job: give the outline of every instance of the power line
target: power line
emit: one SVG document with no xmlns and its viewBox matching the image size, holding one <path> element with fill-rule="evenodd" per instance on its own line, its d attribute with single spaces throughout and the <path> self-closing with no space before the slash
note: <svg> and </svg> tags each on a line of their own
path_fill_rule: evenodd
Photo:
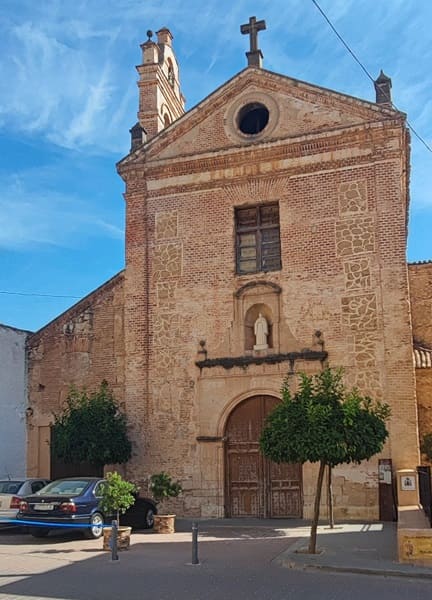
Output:
<svg viewBox="0 0 432 600">
<path fill-rule="evenodd" d="M 327 16 L 316 0 L 311 0 L 317 9 L 321 14 L 335 34 L 344 46 L 349 53 L 358 64 L 370 80 L 375 84 L 375 81 L 370 73 L 344 39 L 338 32 L 333 24 Z M 417 132 L 407 119 L 407 125 L 412 132 L 417 138 L 426 148 L 430 152 L 432 153 L 432 148 Z M 389 96 L 388 99 L 394 109 L 400 112 Z"/>
<path fill-rule="evenodd" d="M 374 82 L 374 80 L 372 76 L 356 55 L 338 32 L 330 20 L 322 9 L 316 1 L 317 0 L 312 0 L 313 3 L 322 15 L 338 38 L 362 69 L 371 81 Z"/>
<path fill-rule="evenodd" d="M 11 295 L 27 296 L 34 297 L 44 297 L 53 298 L 76 299 L 81 299 L 81 296 L 63 295 L 46 294 L 36 293 L 26 293 L 22 292 L 6 291 L 0 290 L 0 294 Z"/>
</svg>

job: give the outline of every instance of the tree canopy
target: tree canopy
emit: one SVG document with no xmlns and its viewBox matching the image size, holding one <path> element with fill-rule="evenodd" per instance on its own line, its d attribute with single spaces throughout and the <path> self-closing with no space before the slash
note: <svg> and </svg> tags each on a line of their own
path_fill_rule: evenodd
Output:
<svg viewBox="0 0 432 600">
<path fill-rule="evenodd" d="M 429 432 L 424 435 L 421 441 L 420 449 L 426 456 L 428 460 L 432 460 L 432 432 Z"/>
<path fill-rule="evenodd" d="M 149 481 L 149 488 L 153 497 L 157 504 L 161 503 L 169 498 L 178 496 L 183 492 L 182 487 L 179 481 L 173 481 L 170 475 L 163 471 L 152 475 Z"/>
<path fill-rule="evenodd" d="M 136 499 L 134 494 L 138 492 L 137 486 L 133 483 L 123 479 L 121 475 L 115 471 L 106 473 L 106 478 L 107 482 L 103 489 L 101 506 L 105 513 L 109 515 L 115 512 L 118 524 L 120 519 L 120 514 L 124 514 L 128 508 L 134 504 Z"/>
<path fill-rule="evenodd" d="M 320 467 L 315 502 L 314 514 L 309 551 L 316 552 L 316 531 L 319 515 L 319 506 L 324 470 L 326 466 L 332 467 L 344 463 L 358 463 L 371 457 L 381 451 L 388 434 L 385 423 L 390 413 L 388 405 L 372 401 L 372 398 L 362 396 L 357 389 L 347 390 L 343 382 L 343 371 L 327 368 L 313 377 L 301 373 L 298 391 L 294 395 L 290 393 L 288 378 L 284 381 L 282 389 L 282 401 L 268 416 L 261 435 L 260 444 L 262 452 L 273 461 L 291 463 L 320 462 Z"/>
<path fill-rule="evenodd" d="M 106 381 L 103 381 L 97 391 L 89 393 L 85 390 L 71 389 L 66 400 L 65 407 L 62 413 L 54 416 L 52 443 L 52 451 L 56 457 L 67 463 L 77 463 L 88 462 L 95 465 L 101 465 L 123 463 L 127 462 L 131 456 L 131 443 L 128 439 L 126 417 L 121 411 Z"/>
</svg>

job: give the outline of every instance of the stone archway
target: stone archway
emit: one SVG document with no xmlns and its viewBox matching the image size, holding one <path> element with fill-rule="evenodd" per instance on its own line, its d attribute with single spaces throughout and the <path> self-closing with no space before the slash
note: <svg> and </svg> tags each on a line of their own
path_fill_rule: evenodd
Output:
<svg viewBox="0 0 432 600">
<path fill-rule="evenodd" d="M 265 418 L 279 401 L 276 397 L 261 395 L 246 399 L 235 407 L 228 418 L 225 431 L 226 443 L 225 447 L 226 499 L 226 513 L 228 517 L 250 517 L 265 518 L 302 517 L 302 502 L 301 465 L 277 464 L 266 459 L 261 453 L 259 447 L 259 439 Z"/>
</svg>

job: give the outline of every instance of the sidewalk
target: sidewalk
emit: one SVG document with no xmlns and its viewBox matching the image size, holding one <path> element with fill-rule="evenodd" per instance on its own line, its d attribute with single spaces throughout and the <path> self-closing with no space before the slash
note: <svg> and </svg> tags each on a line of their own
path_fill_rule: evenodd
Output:
<svg viewBox="0 0 432 600">
<path fill-rule="evenodd" d="M 432 579 L 432 568 L 404 564 L 397 561 L 397 524 L 372 522 L 336 524 L 334 530 L 325 525 L 318 526 L 317 547 L 318 553 L 314 555 L 306 553 L 309 541 L 310 525 L 302 520 L 284 520 L 226 519 L 198 521 L 200 539 L 210 540 L 213 536 L 222 537 L 225 529 L 230 536 L 235 535 L 253 537 L 275 537 L 298 538 L 290 546 L 273 560 L 274 564 L 287 568 L 301 570 L 315 570 L 389 576 Z M 183 519 L 178 519 L 177 531 L 190 531 L 191 521 Z"/>
<path fill-rule="evenodd" d="M 240 587 L 245 598 L 256 597 L 249 591 L 261 585 L 261 598 L 285 598 L 286 586 L 300 581 L 302 587 L 329 586 L 322 598 L 335 598 L 331 586 L 344 586 L 344 578 L 325 578 L 325 573 L 370 574 L 378 577 L 361 577 L 356 581 L 354 598 L 365 598 L 359 593 L 370 588 L 381 589 L 384 577 L 405 577 L 407 585 L 430 585 L 432 569 L 401 564 L 396 561 L 396 523 L 361 523 L 337 524 L 333 530 L 322 524 L 318 530 L 317 546 L 320 553 L 313 556 L 300 551 L 308 545 L 310 524 L 301 520 L 216 519 L 208 520 L 197 519 L 199 530 L 199 566 L 192 566 L 192 520 L 177 518 L 175 534 L 156 535 L 150 531 L 133 532 L 130 552 L 121 553 L 119 561 L 113 563 L 108 552 L 103 552 L 101 540 L 85 540 L 77 532 L 55 533 L 47 538 L 36 540 L 18 531 L 0 535 L 0 600 L 39 600 L 91 600 L 98 599 L 113 600 L 124 596 L 124 585 L 128 587 L 128 599 L 138 600 L 142 598 L 142 591 L 150 580 L 153 590 L 158 590 L 159 598 L 183 600 L 232 598 L 234 590 L 238 600 Z M 403 581 L 392 580 L 386 589 L 397 590 Z M 377 592 L 374 597 L 389 597 Z"/>
</svg>

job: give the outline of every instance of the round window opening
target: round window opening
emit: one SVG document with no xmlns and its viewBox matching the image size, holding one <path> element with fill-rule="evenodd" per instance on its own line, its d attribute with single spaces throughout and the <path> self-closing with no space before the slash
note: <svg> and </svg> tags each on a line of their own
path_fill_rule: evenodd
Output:
<svg viewBox="0 0 432 600">
<path fill-rule="evenodd" d="M 269 120 L 269 110 L 262 104 L 257 102 L 245 105 L 239 112 L 238 117 L 238 126 L 241 132 L 250 135 L 254 135 L 259 133 L 264 130 Z"/>
</svg>

